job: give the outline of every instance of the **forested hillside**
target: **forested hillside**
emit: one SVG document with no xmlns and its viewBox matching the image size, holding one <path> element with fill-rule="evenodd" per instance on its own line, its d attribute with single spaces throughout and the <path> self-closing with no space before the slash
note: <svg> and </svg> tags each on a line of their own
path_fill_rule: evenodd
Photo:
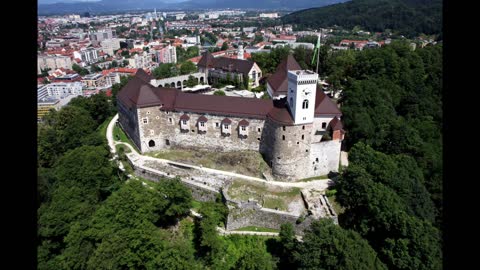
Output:
<svg viewBox="0 0 480 270">
<path fill-rule="evenodd" d="M 441 34 L 443 29 L 442 8 L 442 0 L 353 0 L 348 2 L 324 7 L 308 9 L 292 13 L 287 15 L 282 18 L 283 23 L 296 24 L 300 29 L 310 27 L 314 28 L 325 27 L 341 26 L 347 29 L 351 29 L 356 26 L 360 26 L 364 30 L 376 32 L 382 32 L 388 29 L 399 33 L 408 37 L 413 37 L 422 33 L 427 34 Z"/>
</svg>

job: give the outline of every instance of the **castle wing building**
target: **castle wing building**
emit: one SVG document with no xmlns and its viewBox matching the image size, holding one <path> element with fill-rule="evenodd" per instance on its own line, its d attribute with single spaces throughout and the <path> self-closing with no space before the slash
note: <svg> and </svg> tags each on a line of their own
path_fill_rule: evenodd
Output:
<svg viewBox="0 0 480 270">
<path fill-rule="evenodd" d="M 272 75 L 268 82 L 276 98 L 271 100 L 237 97 L 193 94 L 170 88 L 156 87 L 150 84 L 152 77 L 140 68 L 136 74 L 117 95 L 117 102 L 120 125 L 142 153 L 174 147 L 207 149 L 213 151 L 229 151 L 252 150 L 261 152 L 272 169 L 272 173 L 280 180 L 291 181 L 297 179 L 328 174 L 329 172 L 338 170 L 341 144 L 345 133 L 340 119 L 342 114 L 335 104 L 317 86 L 318 74 L 311 71 L 298 69 L 298 63 L 289 55 L 276 70 L 286 76 Z M 206 54 L 200 61 L 205 69 L 224 67 L 236 59 L 216 59 Z M 242 62 L 234 67 L 245 71 L 254 66 L 250 63 Z"/>
</svg>

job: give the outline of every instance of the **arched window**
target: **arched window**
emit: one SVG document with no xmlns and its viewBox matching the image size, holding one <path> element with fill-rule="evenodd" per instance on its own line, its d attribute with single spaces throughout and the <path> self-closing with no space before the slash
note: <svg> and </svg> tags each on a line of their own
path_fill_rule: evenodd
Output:
<svg viewBox="0 0 480 270">
<path fill-rule="evenodd" d="M 155 146 L 155 142 L 152 140 L 150 140 L 148 144 L 150 148 L 151 147 L 154 147 Z"/>
<path fill-rule="evenodd" d="M 302 104 L 302 108 L 304 109 L 308 109 L 308 100 L 304 100 Z"/>
</svg>

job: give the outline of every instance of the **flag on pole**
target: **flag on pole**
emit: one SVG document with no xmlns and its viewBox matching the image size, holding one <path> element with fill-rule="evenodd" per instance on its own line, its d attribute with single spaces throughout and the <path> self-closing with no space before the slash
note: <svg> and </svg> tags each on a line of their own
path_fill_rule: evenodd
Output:
<svg viewBox="0 0 480 270">
<path fill-rule="evenodd" d="M 312 65 L 315 64 L 317 57 L 319 53 L 320 43 L 320 33 L 318 36 L 317 43 L 314 49 L 314 52 L 312 60 Z"/>
</svg>

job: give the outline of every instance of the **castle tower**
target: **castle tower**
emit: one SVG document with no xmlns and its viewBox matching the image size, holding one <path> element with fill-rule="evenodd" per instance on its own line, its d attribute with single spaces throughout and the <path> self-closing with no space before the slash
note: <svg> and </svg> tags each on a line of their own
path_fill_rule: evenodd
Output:
<svg viewBox="0 0 480 270">
<path fill-rule="evenodd" d="M 244 52 L 243 45 L 239 45 L 238 49 L 237 58 L 238 59 L 244 60 Z"/>
<path fill-rule="evenodd" d="M 317 82 L 318 80 L 318 74 L 312 71 L 306 70 L 293 70 L 287 72 L 288 86 L 288 91 L 287 96 L 288 108 L 292 116 L 295 125 L 302 124 L 312 123 L 314 118 L 315 99 Z"/>
</svg>

